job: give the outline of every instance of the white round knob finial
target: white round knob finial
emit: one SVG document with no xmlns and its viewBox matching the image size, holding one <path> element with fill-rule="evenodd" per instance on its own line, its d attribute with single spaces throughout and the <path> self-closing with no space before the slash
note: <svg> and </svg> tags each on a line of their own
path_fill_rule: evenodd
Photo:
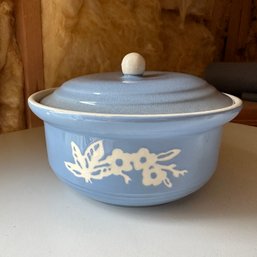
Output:
<svg viewBox="0 0 257 257">
<path fill-rule="evenodd" d="M 130 53 L 125 56 L 124 57 L 121 64 L 122 71 L 124 75 L 143 75 L 143 74 L 145 70 L 145 60 L 143 56 L 137 53 L 133 52 L 134 53 Z"/>
</svg>

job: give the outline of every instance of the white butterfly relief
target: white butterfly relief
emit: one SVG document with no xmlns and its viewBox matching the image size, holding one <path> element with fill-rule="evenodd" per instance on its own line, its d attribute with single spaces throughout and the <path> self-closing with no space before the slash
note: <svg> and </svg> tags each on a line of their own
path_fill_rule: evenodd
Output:
<svg viewBox="0 0 257 257">
<path fill-rule="evenodd" d="M 129 173 L 131 171 L 142 171 L 142 184 L 146 186 L 157 186 L 163 183 L 167 187 L 171 188 L 172 184 L 168 176 L 169 173 L 176 177 L 184 176 L 188 171 L 186 170 L 179 170 L 176 168 L 176 164 L 166 164 L 181 153 L 181 149 L 173 149 L 163 153 L 158 154 L 152 153 L 146 148 L 141 148 L 135 153 L 127 153 L 118 148 L 113 149 L 112 153 L 105 158 L 104 157 L 105 153 L 104 152 L 103 140 L 98 140 L 88 146 L 84 153 L 82 153 L 77 145 L 72 140 L 71 146 L 74 163 L 64 161 L 65 166 L 71 173 L 77 177 L 84 178 L 86 183 L 92 183 L 92 180 L 100 180 L 109 176 L 114 175 L 123 177 L 125 183 L 128 184 L 131 180 Z"/>
</svg>

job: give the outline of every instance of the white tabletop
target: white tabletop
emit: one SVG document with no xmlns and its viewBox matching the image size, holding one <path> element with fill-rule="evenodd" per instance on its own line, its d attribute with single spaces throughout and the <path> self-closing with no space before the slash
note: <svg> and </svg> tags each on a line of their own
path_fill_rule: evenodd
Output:
<svg viewBox="0 0 257 257">
<path fill-rule="evenodd" d="M 48 166 L 43 133 L 43 129 L 39 128 L 1 135 L 0 142 L 0 257 L 39 257 L 43 256 L 54 257 L 74 257 L 78 256 L 97 257 L 165 257 L 169 256 L 226 257 L 257 257 L 257 128 L 248 126 L 233 124 L 228 124 L 224 130 L 219 163 L 216 173 L 209 183 L 200 190 L 190 196 L 175 202 L 160 206 L 144 208 L 128 208 L 111 206 L 91 200 L 75 192 L 57 179 Z"/>
</svg>

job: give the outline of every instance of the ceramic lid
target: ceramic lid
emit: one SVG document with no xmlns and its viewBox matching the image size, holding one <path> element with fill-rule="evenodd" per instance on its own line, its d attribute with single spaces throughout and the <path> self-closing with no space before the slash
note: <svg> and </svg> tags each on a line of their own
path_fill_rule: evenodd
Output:
<svg viewBox="0 0 257 257">
<path fill-rule="evenodd" d="M 136 53 L 130 53 L 123 58 L 122 65 L 122 72 L 113 72 L 94 74 L 79 77 L 69 80 L 51 94 L 42 99 L 41 103 L 47 106 L 58 108 L 66 110 L 79 111 L 90 113 L 117 114 L 163 114 L 199 112 L 219 109 L 233 105 L 231 98 L 221 93 L 202 79 L 191 75 L 173 72 L 164 72 L 154 71 L 144 72 L 145 68 L 145 62 L 142 56 Z"/>
</svg>

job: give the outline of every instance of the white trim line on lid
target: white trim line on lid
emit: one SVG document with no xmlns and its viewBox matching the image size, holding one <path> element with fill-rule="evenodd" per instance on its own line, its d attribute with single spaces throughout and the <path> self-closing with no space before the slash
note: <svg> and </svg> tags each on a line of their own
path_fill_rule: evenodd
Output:
<svg viewBox="0 0 257 257">
<path fill-rule="evenodd" d="M 99 117 L 117 117 L 123 118 L 121 117 L 128 118 L 149 118 L 154 117 L 152 118 L 178 117 L 197 116 L 202 115 L 213 114 L 228 111 L 236 108 L 241 106 L 242 104 L 242 100 L 232 95 L 224 93 L 223 94 L 229 97 L 233 102 L 230 106 L 212 110 L 195 112 L 182 113 L 160 114 L 119 114 L 97 113 L 93 113 L 78 111 L 68 110 L 47 106 L 42 104 L 37 101 L 39 101 L 44 97 L 48 95 L 53 91 L 56 89 L 54 88 L 50 88 L 52 89 L 47 89 L 37 92 L 33 94 L 28 98 L 28 102 L 36 107 L 47 110 L 51 111 L 62 114 L 60 113 L 66 114 L 87 116 L 94 117 L 92 116 Z"/>
</svg>

